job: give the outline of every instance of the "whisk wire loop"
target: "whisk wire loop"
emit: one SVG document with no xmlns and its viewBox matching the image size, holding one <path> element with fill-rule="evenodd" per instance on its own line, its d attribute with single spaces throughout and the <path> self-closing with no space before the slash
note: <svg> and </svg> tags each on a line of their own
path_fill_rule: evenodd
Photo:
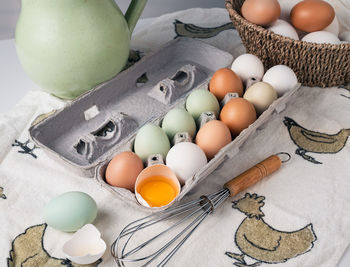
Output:
<svg viewBox="0 0 350 267">
<path fill-rule="evenodd" d="M 221 205 L 228 197 L 236 195 L 259 181 L 263 178 L 279 169 L 281 165 L 291 159 L 290 155 L 284 151 L 276 155 L 272 155 L 229 181 L 224 186 L 225 188 L 211 195 L 203 196 L 199 199 L 152 214 L 127 225 L 121 232 L 111 247 L 111 252 L 114 259 L 118 266 L 125 266 L 125 262 L 132 263 L 137 263 L 137 266 L 149 266 L 151 263 L 160 267 L 165 266 L 174 255 L 182 246 L 209 214 L 213 213 L 217 207 Z M 145 235 L 135 233 L 139 232 L 147 232 L 146 228 L 154 226 L 159 233 L 144 241 Z M 180 228 L 179 232 L 175 233 L 175 236 L 171 236 L 174 232 L 176 228 Z M 137 246 L 130 249 L 132 243 L 131 238 Z M 159 255 L 168 253 L 160 260 Z M 174 218 L 180 216 L 179 220 L 174 221 Z M 194 219 L 189 221 L 190 217 Z M 169 227 L 165 228 L 169 223 Z M 168 222 L 162 223 L 164 221 Z"/>
<path fill-rule="evenodd" d="M 141 266 L 148 266 L 158 258 L 161 254 L 172 246 L 174 246 L 166 256 L 161 261 L 157 266 L 164 266 L 174 255 L 206 217 L 214 211 L 216 207 L 222 203 L 230 194 L 228 189 L 224 189 L 209 196 L 203 196 L 199 199 L 178 206 L 172 207 L 160 212 L 153 214 L 129 224 L 123 229 L 117 239 L 112 245 L 111 251 L 116 263 L 120 266 L 124 266 L 124 262 L 140 262 L 147 261 Z M 127 251 L 128 244 L 136 232 L 160 222 L 166 220 L 176 217 L 182 215 L 182 218 L 163 231 L 155 235 L 146 241 L 135 247 Z M 167 233 L 185 223 L 192 217 L 195 218 L 175 236 L 166 243 L 162 247 L 146 256 L 135 258 L 129 258 Z M 127 239 L 121 248 L 119 246 L 123 238 Z"/>
</svg>

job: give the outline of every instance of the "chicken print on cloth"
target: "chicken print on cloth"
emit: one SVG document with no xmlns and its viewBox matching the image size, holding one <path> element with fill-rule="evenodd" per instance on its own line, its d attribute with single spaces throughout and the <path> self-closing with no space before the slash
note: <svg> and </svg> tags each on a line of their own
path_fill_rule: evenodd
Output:
<svg viewBox="0 0 350 267">
<path fill-rule="evenodd" d="M 202 27 L 189 23 L 184 23 L 178 20 L 175 20 L 174 24 L 175 28 L 175 31 L 177 35 L 175 38 L 181 37 L 198 38 L 210 38 L 215 36 L 221 32 L 227 30 L 234 29 L 234 27 L 232 23 L 227 23 L 220 26 L 214 27 Z"/>
<path fill-rule="evenodd" d="M 289 132 L 290 136 L 292 140 L 299 148 L 295 151 L 296 154 L 309 161 L 316 164 L 323 164 L 314 158 L 305 154 L 309 152 L 315 153 L 332 154 L 337 153 L 342 150 L 346 143 L 350 134 L 350 128 L 341 130 L 335 134 L 327 134 L 309 130 L 301 126 L 291 118 L 285 116 L 284 122 Z"/>
<path fill-rule="evenodd" d="M 2 192 L 4 191 L 3 187 L 0 187 L 0 198 L 5 199 L 7 198 L 5 194 Z"/>
<path fill-rule="evenodd" d="M 247 216 L 242 222 L 236 232 L 235 237 L 235 243 L 243 254 L 238 254 L 230 252 L 226 252 L 225 254 L 230 257 L 237 260 L 234 264 L 239 267 L 258 266 L 262 263 L 278 263 L 285 262 L 290 259 L 307 252 L 311 250 L 317 238 L 315 234 L 311 223 L 301 229 L 291 232 L 286 232 L 275 229 L 263 220 L 264 213 L 260 210 L 264 205 L 265 197 L 252 194 L 246 193 L 245 197 L 233 202 L 232 207 L 242 212 Z M 258 261 L 254 263 L 247 265 L 244 259 L 245 254 L 246 255 Z"/>
<path fill-rule="evenodd" d="M 39 147 L 32 143 L 31 143 L 29 139 L 28 140 L 24 142 L 19 142 L 21 141 L 15 140 L 15 141 L 12 145 L 12 146 L 21 148 L 17 152 L 19 153 L 31 155 L 32 157 L 36 159 L 37 157 L 38 156 L 34 154 L 34 150 L 38 148 L 40 148 Z"/>
<path fill-rule="evenodd" d="M 350 100 L 340 95 L 350 95 L 346 88 L 314 88 L 302 86 L 287 103 L 285 110 L 278 110 L 239 147 L 226 155 L 225 160 L 215 171 L 188 193 L 183 202 L 199 198 L 201 195 L 210 194 L 221 189 L 223 184 L 272 154 L 284 151 L 292 155 L 291 160 L 274 173 L 249 189 L 259 196 L 266 196 L 266 201 L 260 198 L 265 204 L 261 210 L 265 213 L 263 222 L 275 229 L 291 232 L 302 229 L 311 222 L 317 238 L 311 250 L 280 263 L 274 263 L 273 267 L 337 267 L 344 252 L 350 244 L 350 174 L 349 170 L 350 154 L 350 145 L 346 144 L 337 154 L 316 154 L 316 159 L 324 164 L 314 164 L 295 154 L 296 146 L 291 140 L 288 130 L 283 121 L 285 117 L 291 118 L 301 126 L 322 133 L 333 134 L 350 126 Z M 71 238 L 72 233 L 64 233 L 42 224 L 42 213 L 46 203 L 55 197 L 68 191 L 82 191 L 94 198 L 98 207 L 98 214 L 94 223 L 108 246 L 112 244 L 122 229 L 131 222 L 149 214 L 149 211 L 132 202 L 126 201 L 120 195 L 113 194 L 96 180 L 76 173 L 61 162 L 50 157 L 43 148 L 33 150 L 38 159 L 30 155 L 18 153 L 19 146 L 12 147 L 15 139 L 25 144 L 28 139 L 28 129 L 37 116 L 63 107 L 69 103 L 41 91 L 30 91 L 11 111 L 4 115 L 0 115 L 0 186 L 5 189 L 6 200 L 0 198 L 0 266 L 7 266 L 9 258 L 19 266 L 30 255 L 39 253 L 35 260 L 42 258 L 52 264 L 30 264 L 31 258 L 21 265 L 27 267 L 76 266 L 72 263 L 68 264 L 62 251 L 63 244 Z M 214 266 L 233 266 L 233 259 L 223 254 L 227 251 L 243 256 L 246 264 L 259 264 L 262 259 L 254 260 L 234 243 L 233 238 L 243 221 L 248 220 L 245 214 L 232 208 L 231 202 L 244 198 L 246 191 L 233 198 L 228 200 L 203 222 L 168 263 L 166 267 L 191 266 L 209 267 Z M 173 24 L 175 19 L 204 28 L 213 28 L 230 22 L 227 11 L 223 9 L 191 9 L 150 19 L 140 20 L 131 39 L 133 50 L 141 51 L 146 55 L 176 37 Z M 222 31 L 213 37 L 200 40 L 229 52 L 235 57 L 245 51 L 236 29 Z M 105 267 L 116 266 L 108 248 L 98 266 Z M 172 221 L 164 221 L 160 227 L 166 227 Z M 305 252 L 312 242 L 308 241 L 305 247 Z M 147 80 L 147 74 L 139 82 Z M 155 230 L 151 235 L 159 233 Z"/>
<path fill-rule="evenodd" d="M 44 249 L 43 240 L 44 236 L 47 226 L 45 223 L 40 225 L 36 225 L 28 228 L 14 239 L 10 253 L 10 257 L 7 259 L 8 267 L 37 267 L 41 266 L 54 267 L 64 266 L 69 267 L 95 267 L 102 261 L 100 260 L 93 264 L 86 265 L 82 265 L 73 263 L 68 259 L 60 259 L 50 256 L 48 252 Z"/>
</svg>

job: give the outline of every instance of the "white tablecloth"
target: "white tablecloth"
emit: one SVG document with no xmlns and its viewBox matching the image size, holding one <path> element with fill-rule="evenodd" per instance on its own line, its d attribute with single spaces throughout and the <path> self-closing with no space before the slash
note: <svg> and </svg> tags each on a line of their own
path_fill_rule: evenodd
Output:
<svg viewBox="0 0 350 267">
<path fill-rule="evenodd" d="M 350 235 L 349 221 L 350 215 L 348 192 L 350 188 L 347 163 L 350 158 L 348 144 L 344 143 L 344 147 L 338 154 L 311 154 L 323 164 L 317 165 L 294 153 L 298 142 L 291 138 L 284 123 L 286 116 L 291 117 L 312 135 L 319 132 L 332 136 L 342 129 L 350 128 L 348 106 L 347 90 L 339 88 L 326 89 L 303 87 L 286 111 L 273 117 L 270 123 L 253 135 L 241 149 L 240 153 L 211 175 L 188 198 L 193 198 L 201 194 L 215 192 L 229 177 L 234 176 L 272 152 L 283 150 L 292 154 L 293 160 L 290 164 L 267 180 L 249 189 L 251 195 L 245 197 L 254 199 L 253 193 L 266 197 L 258 200 L 266 204 L 260 209 L 265 215 L 263 224 L 279 230 L 275 233 L 287 233 L 309 225 L 305 233 L 301 232 L 294 237 L 301 242 L 309 242 L 304 250 L 297 246 L 300 250 L 295 257 L 286 258 L 286 262 L 275 266 L 336 266 L 349 243 Z M 46 226 L 42 218 L 43 207 L 52 198 L 64 192 L 78 190 L 90 194 L 98 203 L 99 215 L 94 223 L 100 230 L 109 247 L 123 226 L 132 220 L 145 215 L 145 211 L 136 205 L 130 205 L 103 188 L 97 182 L 72 173 L 58 162 L 51 160 L 41 148 L 34 148 L 32 154 L 23 152 L 19 142 L 24 143 L 28 140 L 28 128 L 36 116 L 64 106 L 65 103 L 50 95 L 41 91 L 29 91 L 27 95 L 9 112 L 0 117 L 0 131 L 2 138 L 0 145 L 0 209 L 4 215 L 0 217 L 1 231 L 0 255 L 4 265 L 15 266 L 36 266 L 44 262 L 49 266 L 69 265 L 61 249 L 64 242 L 70 238 L 71 234 L 63 233 Z M 241 210 L 233 209 L 228 201 L 202 225 L 170 263 L 169 266 L 232 266 L 232 263 L 243 264 L 243 262 L 229 257 L 224 252 L 229 252 L 244 255 L 247 264 L 257 262 L 267 266 L 268 261 L 261 252 L 254 261 L 253 253 L 239 246 L 240 241 L 233 239 L 245 217 Z M 205 27 L 213 28 L 204 41 L 230 52 L 236 56 L 244 51 L 237 33 L 231 29 L 227 30 L 224 25 L 229 22 L 226 10 L 220 9 L 205 10 L 193 9 L 143 21 L 135 32 L 132 43 L 132 48 L 146 53 L 155 50 L 161 45 L 177 36 L 176 19 L 186 23 L 193 23 L 199 29 Z M 28 84 L 34 87 L 23 74 L 15 75 L 20 68 L 17 62 L 9 56 L 7 67 L 3 69 L 6 74 L 0 78 L 5 81 L 5 89 L 17 90 Z M 100 266 L 112 266 L 113 262 L 108 249 Z M 1 44 L 13 53 L 13 43 L 9 41 Z M 195 31 L 187 31 L 188 36 L 196 37 Z M 344 259 L 343 267 L 348 266 L 350 259 Z M 236 200 L 244 201 L 244 194 L 240 194 Z M 281 256 L 279 252 L 272 255 L 273 260 Z M 255 228 L 249 228 L 245 235 L 249 235 Z M 271 140 L 272 133 L 279 137 Z M 278 245 L 284 242 L 281 235 Z M 28 143 L 26 147 L 33 148 L 33 144 Z M 17 79 L 23 79 L 21 83 L 17 83 Z"/>
</svg>

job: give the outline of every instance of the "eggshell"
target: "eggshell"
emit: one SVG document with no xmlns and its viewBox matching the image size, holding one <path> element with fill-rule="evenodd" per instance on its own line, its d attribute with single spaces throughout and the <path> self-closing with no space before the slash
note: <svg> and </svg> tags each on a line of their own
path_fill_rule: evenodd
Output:
<svg viewBox="0 0 350 267">
<path fill-rule="evenodd" d="M 86 224 L 92 223 L 95 219 L 97 215 L 97 206 L 95 201 L 88 194 L 81 192 L 75 191 L 67 192 L 56 197 L 47 203 L 44 209 L 44 221 L 50 226 L 58 230 L 66 232 L 72 232 L 76 231 L 82 227 Z"/>
<path fill-rule="evenodd" d="M 181 108 L 175 108 L 171 110 L 165 115 L 165 116 L 162 122 L 162 128 L 168 136 L 171 141 L 174 138 L 175 134 L 181 132 L 185 132 L 189 133 L 193 138 L 196 132 L 196 124 L 193 118 L 185 109 Z"/>
<path fill-rule="evenodd" d="M 205 112 L 209 111 L 214 112 L 216 116 L 219 114 L 220 108 L 219 103 L 216 97 L 210 92 L 206 90 L 198 89 L 197 90 L 193 90 L 186 100 L 186 107 L 187 111 L 191 114 L 194 119 L 197 120 L 202 113 Z"/>
<path fill-rule="evenodd" d="M 220 150 L 222 148 L 228 144 L 232 141 L 231 134 L 229 128 L 222 122 L 218 120 L 212 120 L 203 125 L 198 132 L 196 138 L 196 144 L 203 150 L 205 154 L 208 159 L 212 159 Z"/>
<path fill-rule="evenodd" d="M 186 180 L 192 178 L 201 168 L 207 164 L 207 159 L 204 152 L 200 147 L 193 143 L 187 142 L 181 142 L 172 147 L 169 152 L 166 158 L 166 165 L 173 170 L 181 183 L 184 184 Z"/>
<path fill-rule="evenodd" d="M 332 6 L 326 2 L 321 0 L 307 0 L 300 2 L 293 7 L 290 14 L 291 24 L 298 29 L 306 32 L 310 32 L 319 31 L 330 25 L 333 20 L 335 16 L 335 12 Z"/>
<path fill-rule="evenodd" d="M 258 82 L 248 88 L 244 95 L 244 98 L 253 104 L 258 115 L 262 114 L 270 105 L 271 105 L 273 101 L 277 99 L 277 94 L 273 87 L 269 84 L 264 82 Z"/>
<path fill-rule="evenodd" d="M 107 247 L 105 241 L 101 238 L 101 234 L 95 226 L 91 224 L 87 224 L 76 232 L 72 237 L 72 238 L 65 243 L 62 250 L 68 259 L 75 263 L 80 264 L 91 264 L 95 262 L 102 257 Z"/>
<path fill-rule="evenodd" d="M 339 34 L 339 23 L 337 17 L 335 16 L 332 22 L 332 23 L 322 30 L 323 31 L 327 31 L 334 34 L 334 35 L 338 36 Z"/>
<path fill-rule="evenodd" d="M 141 128 L 138 132 L 135 138 L 134 149 L 135 153 L 145 162 L 146 162 L 149 156 L 153 154 L 161 154 L 165 158 L 170 148 L 170 143 L 168 138 L 165 132 L 158 126 L 152 123 L 148 123 Z"/>
<path fill-rule="evenodd" d="M 329 44 L 340 44 L 340 39 L 339 41 L 338 37 L 331 33 L 326 31 L 316 31 L 305 35 L 302 39 L 302 41 L 320 44 L 328 43 Z"/>
<path fill-rule="evenodd" d="M 246 84 L 249 79 L 251 78 L 255 78 L 259 80 L 263 78 L 264 72 L 264 68 L 263 64 L 260 59 L 256 56 L 252 54 L 242 54 L 235 59 L 232 64 L 231 69 L 240 77 L 242 81 Z"/>
<path fill-rule="evenodd" d="M 229 101 L 223 108 L 220 114 L 221 121 L 225 123 L 229 128 L 233 136 L 239 135 L 241 131 L 245 129 L 256 120 L 256 112 L 254 106 L 247 100 L 243 98 L 234 98 Z"/>
<path fill-rule="evenodd" d="M 283 20 L 278 19 L 267 29 L 277 34 L 294 39 L 295 40 L 299 40 L 298 34 L 297 33 L 293 26 L 291 25 L 287 22 Z"/>
<path fill-rule="evenodd" d="M 280 6 L 277 0 L 246 0 L 243 4 L 241 10 L 241 12 L 244 18 L 253 23 L 258 24 L 256 25 L 266 26 L 272 23 L 278 19 L 280 15 L 281 11 Z"/>
<path fill-rule="evenodd" d="M 160 208 L 158 207 L 151 207 L 139 192 L 141 188 L 140 187 L 141 183 L 142 183 L 155 176 L 160 176 L 165 177 L 170 180 L 170 181 L 174 186 L 176 190 L 176 196 L 169 204 L 162 206 L 164 208 L 169 206 L 174 203 L 181 190 L 181 186 L 179 182 L 178 178 L 172 169 L 171 170 L 168 166 L 161 164 L 157 164 L 159 165 L 153 165 L 149 166 L 142 171 L 137 178 L 135 185 L 135 195 L 137 200 L 142 206 L 154 209 Z"/>
<path fill-rule="evenodd" d="M 242 82 L 240 78 L 235 72 L 230 69 L 226 68 L 223 68 L 216 71 L 211 79 L 209 84 L 209 88 L 210 92 L 214 94 L 219 101 L 220 101 L 224 98 L 227 93 L 238 93 L 239 97 L 243 95 L 243 87 Z"/>
<path fill-rule="evenodd" d="M 298 82 L 297 77 L 292 69 L 287 66 L 283 65 L 276 65 L 269 69 L 265 74 L 263 78 L 263 82 L 265 82 L 269 84 L 274 88 L 278 95 L 279 96 L 281 96 L 289 90 L 294 89 Z"/>
<path fill-rule="evenodd" d="M 136 179 L 139 174 L 143 169 L 143 162 L 135 153 L 127 151 L 128 152 L 123 152 L 117 155 L 111 160 L 107 166 L 105 176 L 107 183 L 113 186 L 125 188 L 133 191 L 134 189 Z"/>
</svg>

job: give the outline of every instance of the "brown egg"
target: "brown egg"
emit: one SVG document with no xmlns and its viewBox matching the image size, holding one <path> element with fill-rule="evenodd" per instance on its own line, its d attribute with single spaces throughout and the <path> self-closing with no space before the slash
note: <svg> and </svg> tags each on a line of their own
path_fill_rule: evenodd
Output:
<svg viewBox="0 0 350 267">
<path fill-rule="evenodd" d="M 326 2 L 321 0 L 305 0 L 295 5 L 291 11 L 290 16 L 291 22 L 295 28 L 307 32 L 319 31 L 327 27 L 333 20 L 335 16 L 335 12 L 332 6 Z"/>
<path fill-rule="evenodd" d="M 125 188 L 134 191 L 134 187 L 135 185 L 136 179 L 139 174 L 143 169 L 143 162 L 135 153 L 127 151 L 129 152 L 123 152 L 115 156 L 109 163 L 106 169 L 105 178 L 108 184 L 113 186 Z"/>
<path fill-rule="evenodd" d="M 221 121 L 225 123 L 229 128 L 233 136 L 239 135 L 241 131 L 245 129 L 256 120 L 256 112 L 254 106 L 248 100 L 241 98 L 234 98 L 229 101 L 223 108 L 220 114 Z"/>
<path fill-rule="evenodd" d="M 241 10 L 241 12 L 244 18 L 253 23 L 258 24 L 256 25 L 266 26 L 272 23 L 278 19 L 280 15 L 281 11 L 280 5 L 279 4 L 277 0 L 246 0 L 243 4 Z"/>
<path fill-rule="evenodd" d="M 213 120 L 204 124 L 200 129 L 197 134 L 196 139 L 196 143 L 204 152 L 209 160 L 213 158 L 220 149 L 225 146 L 231 142 L 231 134 L 229 128 L 222 122 L 218 120 Z"/>
<path fill-rule="evenodd" d="M 235 72 L 230 69 L 226 68 L 222 68 L 222 69 L 217 70 L 214 74 L 211 80 L 210 79 L 209 88 L 210 92 L 214 94 L 220 102 L 223 98 L 224 98 L 226 94 L 231 92 L 240 94 L 238 95 L 242 97 L 243 91 L 243 86 L 242 82 L 240 78 Z"/>
</svg>

